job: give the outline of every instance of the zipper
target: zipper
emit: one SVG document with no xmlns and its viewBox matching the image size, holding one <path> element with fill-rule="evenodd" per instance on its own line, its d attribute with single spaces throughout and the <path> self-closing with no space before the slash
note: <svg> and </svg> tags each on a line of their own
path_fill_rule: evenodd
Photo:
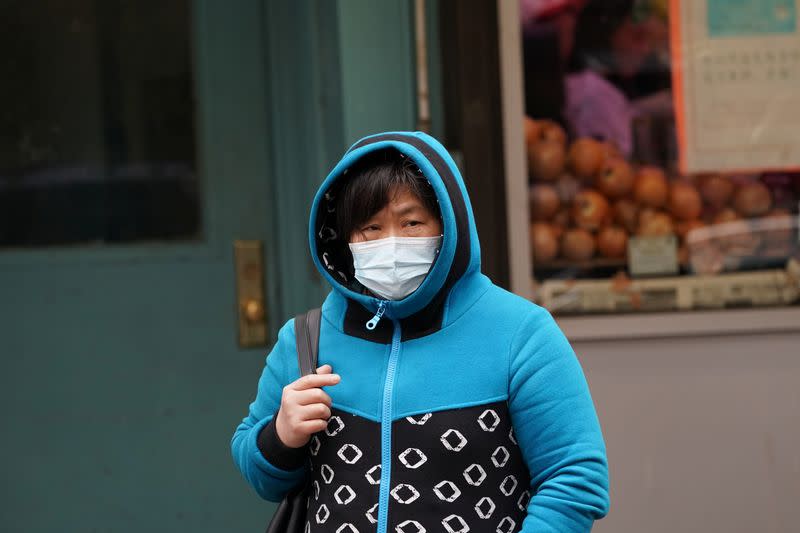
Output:
<svg viewBox="0 0 800 533">
<path fill-rule="evenodd" d="M 393 387 L 396 367 L 400 349 L 401 329 L 399 320 L 393 320 L 394 327 L 391 350 L 389 358 L 383 394 L 381 426 L 381 475 L 379 497 L 377 533 L 386 533 L 387 527 L 391 471 L 391 444 Z"/>
<path fill-rule="evenodd" d="M 386 300 L 380 300 L 378 306 L 376 313 L 366 324 L 366 328 L 369 330 L 374 330 L 377 326 L 378 323 L 384 314 L 386 309 Z"/>
</svg>

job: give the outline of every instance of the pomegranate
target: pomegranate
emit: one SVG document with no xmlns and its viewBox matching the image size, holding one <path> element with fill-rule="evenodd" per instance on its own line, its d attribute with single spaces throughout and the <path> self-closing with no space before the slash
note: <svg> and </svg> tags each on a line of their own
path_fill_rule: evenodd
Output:
<svg viewBox="0 0 800 533">
<path fill-rule="evenodd" d="M 613 208 L 613 218 L 615 222 L 623 227 L 628 233 L 635 233 L 638 226 L 639 212 L 639 208 L 633 200 L 626 198 L 615 201 Z"/>
<path fill-rule="evenodd" d="M 669 205 L 669 209 L 676 219 L 683 220 L 690 220 L 698 218 L 702 212 L 702 200 L 700 194 L 692 184 L 684 181 L 678 181 L 670 185 Z"/>
<path fill-rule="evenodd" d="M 627 253 L 627 248 L 628 236 L 625 230 L 618 226 L 606 226 L 599 231 L 597 238 L 597 246 L 599 253 L 605 257 L 612 258 L 624 258 Z"/>
<path fill-rule="evenodd" d="M 597 174 L 595 180 L 596 185 L 600 192 L 610 198 L 618 198 L 627 195 L 633 188 L 635 179 L 633 171 L 629 163 L 621 158 L 616 158 L 612 157 L 605 160 Z"/>
<path fill-rule="evenodd" d="M 556 258 L 558 254 L 559 243 L 555 233 L 550 225 L 546 223 L 537 222 L 532 224 L 530 228 L 530 234 L 531 244 L 534 260 L 538 262 L 549 262 Z"/>
<path fill-rule="evenodd" d="M 557 142 L 539 142 L 529 150 L 528 156 L 529 160 L 529 170 L 534 177 L 544 181 L 552 181 L 562 174 L 565 166 L 566 156 L 564 145 Z"/>
<path fill-rule="evenodd" d="M 603 195 L 591 189 L 580 191 L 576 196 L 572 208 L 572 217 L 578 227 L 591 231 L 595 231 L 599 229 L 603 223 L 607 221 L 610 214 L 609 204 Z"/>
<path fill-rule="evenodd" d="M 641 236 L 658 236 L 669 235 L 675 233 L 673 221 L 671 217 L 665 212 L 654 210 L 646 210 L 641 213 L 639 227 L 637 233 Z"/>
<path fill-rule="evenodd" d="M 568 259 L 575 261 L 584 261 L 590 259 L 594 254 L 596 245 L 593 235 L 584 229 L 576 228 L 572 228 L 563 233 L 561 244 L 563 255 Z"/>
<path fill-rule="evenodd" d="M 556 189 L 552 185 L 542 184 L 536 184 L 530 187 L 529 195 L 530 215 L 532 221 L 539 221 L 550 220 L 560 208 L 560 201 Z"/>
<path fill-rule="evenodd" d="M 772 196 L 769 190 L 763 183 L 757 182 L 750 182 L 742 185 L 734 194 L 733 205 L 737 212 L 746 217 L 756 217 L 761 216 L 769 212 L 772 206 Z"/>
<path fill-rule="evenodd" d="M 668 199 L 669 189 L 665 173 L 659 168 L 651 166 L 644 166 L 638 171 L 634 188 L 634 195 L 637 201 L 644 206 L 659 208 L 665 205 Z"/>
<path fill-rule="evenodd" d="M 568 155 L 568 163 L 570 167 L 576 175 L 584 179 L 591 179 L 598 171 L 602 165 L 605 158 L 605 148 L 602 143 L 591 138 L 580 138 L 571 144 Z"/>
<path fill-rule="evenodd" d="M 716 214 L 712 220 L 712 224 L 721 224 L 741 220 L 740 215 L 734 210 L 730 208 L 725 208 Z"/>
<path fill-rule="evenodd" d="M 727 205 L 733 193 L 735 187 L 732 181 L 724 176 L 716 174 L 712 174 L 700 177 L 700 192 L 702 197 L 711 208 L 718 210 Z"/>
<path fill-rule="evenodd" d="M 559 124 L 551 120 L 545 119 L 538 121 L 539 129 L 538 142 L 551 142 L 559 144 L 563 147 L 565 147 L 567 138 L 565 131 Z"/>
</svg>

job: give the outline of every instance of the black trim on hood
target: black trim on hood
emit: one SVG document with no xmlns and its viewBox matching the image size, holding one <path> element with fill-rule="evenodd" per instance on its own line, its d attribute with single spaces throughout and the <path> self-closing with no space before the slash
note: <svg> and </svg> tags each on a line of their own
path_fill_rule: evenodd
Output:
<svg viewBox="0 0 800 533">
<path fill-rule="evenodd" d="M 469 266 L 471 249 L 470 224 L 465 201 L 459 184 L 445 160 L 432 146 L 415 136 L 398 134 L 386 134 L 367 138 L 353 146 L 350 151 L 383 141 L 396 141 L 408 144 L 419 150 L 432 165 L 443 181 L 452 205 L 456 225 L 457 241 L 455 253 L 450 269 L 443 285 L 426 306 L 416 313 L 400 320 L 401 324 L 403 341 L 419 338 L 441 329 L 443 316 L 444 303 L 450 290 L 464 274 Z M 344 319 L 344 332 L 349 335 L 380 343 L 391 343 L 392 327 L 390 321 L 381 321 L 374 330 L 367 330 L 365 324 L 374 314 L 355 301 L 347 299 L 347 308 Z"/>
</svg>

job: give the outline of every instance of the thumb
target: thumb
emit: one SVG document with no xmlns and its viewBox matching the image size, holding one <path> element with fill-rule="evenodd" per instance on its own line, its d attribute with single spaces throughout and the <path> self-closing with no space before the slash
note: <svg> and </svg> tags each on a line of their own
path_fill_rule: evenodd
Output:
<svg viewBox="0 0 800 533">
<path fill-rule="evenodd" d="M 329 364 L 325 364 L 317 368 L 316 373 L 319 374 L 331 374 L 332 372 L 332 366 Z"/>
</svg>

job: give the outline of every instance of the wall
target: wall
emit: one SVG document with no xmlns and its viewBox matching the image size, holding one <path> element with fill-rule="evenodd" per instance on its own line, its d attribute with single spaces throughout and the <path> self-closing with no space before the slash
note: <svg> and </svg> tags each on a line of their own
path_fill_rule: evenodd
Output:
<svg viewBox="0 0 800 533">
<path fill-rule="evenodd" d="M 611 484 L 611 511 L 593 530 L 599 532 L 720 532 L 733 533 L 797 531 L 796 506 L 800 496 L 800 332 L 770 334 L 579 342 L 572 343 L 585 370 L 602 425 L 608 450 Z"/>
</svg>

